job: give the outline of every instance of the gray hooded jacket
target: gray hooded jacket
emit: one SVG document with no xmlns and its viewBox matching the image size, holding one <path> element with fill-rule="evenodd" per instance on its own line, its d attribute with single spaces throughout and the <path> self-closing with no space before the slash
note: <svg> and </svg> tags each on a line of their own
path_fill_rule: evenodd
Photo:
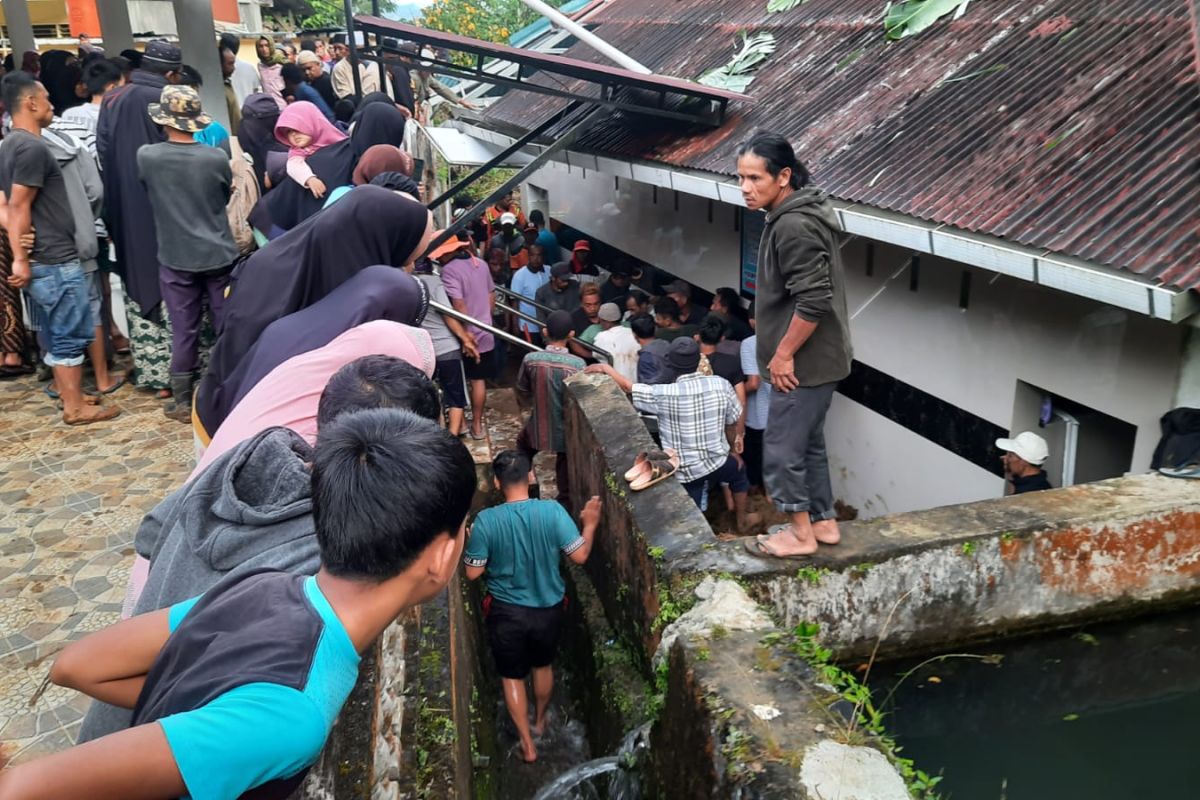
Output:
<svg viewBox="0 0 1200 800">
<path fill-rule="evenodd" d="M 152 562 L 147 582 L 135 608 L 135 614 L 149 613 L 202 594 L 226 576 L 268 568 L 309 575 L 317 573 L 320 562 L 312 513 L 310 469 L 311 448 L 300 436 L 285 428 L 269 428 L 219 457 L 197 477 L 163 500 L 146 516 L 135 535 L 135 551 Z M 95 701 L 85 717 L 78 740 L 79 744 L 129 727 L 132 711 Z"/>
<path fill-rule="evenodd" d="M 85 272 L 94 272 L 97 268 L 97 258 L 99 247 L 95 224 L 100 215 L 103 202 L 103 186 L 96 160 L 81 142 L 65 132 L 47 128 L 42 130 L 42 138 L 56 159 L 63 175 L 74 222 L 76 250 Z"/>
<path fill-rule="evenodd" d="M 794 356 L 795 375 L 801 387 L 812 387 L 841 380 L 849 374 L 852 352 L 847 313 L 844 275 L 840 254 L 840 225 L 826 193 L 813 187 L 797 189 L 779 208 L 768 213 L 759 248 L 756 300 L 757 358 L 763 377 L 769 376 L 768 366 L 794 317 L 817 323 L 817 327 Z"/>
</svg>

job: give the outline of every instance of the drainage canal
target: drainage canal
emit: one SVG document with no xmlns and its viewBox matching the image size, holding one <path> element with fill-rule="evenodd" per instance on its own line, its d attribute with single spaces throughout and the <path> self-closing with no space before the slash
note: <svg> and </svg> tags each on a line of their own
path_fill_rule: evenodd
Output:
<svg viewBox="0 0 1200 800">
<path fill-rule="evenodd" d="M 1131 621 L 1068 631 L 1034 639 L 998 643 L 943 657 L 875 666 L 871 682 L 875 699 L 889 713 L 887 726 L 909 756 L 930 773 L 942 770 L 944 777 L 938 788 L 942 796 L 975 800 L 1062 800 L 1066 798 L 1116 800 L 1195 797 L 1200 780 L 1195 722 L 1200 716 L 1200 608 Z"/>
</svg>

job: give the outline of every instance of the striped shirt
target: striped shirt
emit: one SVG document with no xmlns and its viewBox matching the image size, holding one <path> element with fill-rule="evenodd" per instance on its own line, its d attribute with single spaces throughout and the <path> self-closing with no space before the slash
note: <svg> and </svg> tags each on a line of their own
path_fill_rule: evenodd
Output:
<svg viewBox="0 0 1200 800">
<path fill-rule="evenodd" d="M 730 448 L 724 428 L 738 422 L 742 409 L 733 387 L 724 378 L 693 373 L 680 377 L 675 383 L 650 385 L 638 383 L 633 386 L 632 399 L 637 410 L 656 415 L 663 446 L 678 451 L 681 465 L 676 476 L 681 483 L 688 483 L 710 475 L 726 463 Z"/>
<path fill-rule="evenodd" d="M 563 405 L 564 380 L 584 369 L 585 363 L 582 359 L 569 353 L 566 348 L 550 345 L 544 352 L 531 352 L 524 357 L 517 378 L 517 390 L 524 396 L 532 396 L 532 413 L 526 424 L 530 443 L 539 451 L 552 452 L 565 452 Z"/>
</svg>

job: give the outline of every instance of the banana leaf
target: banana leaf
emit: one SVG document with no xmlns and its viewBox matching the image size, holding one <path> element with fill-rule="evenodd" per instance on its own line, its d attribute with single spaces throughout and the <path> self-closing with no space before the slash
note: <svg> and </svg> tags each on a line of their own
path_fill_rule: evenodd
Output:
<svg viewBox="0 0 1200 800">
<path fill-rule="evenodd" d="M 891 40 L 896 40 L 917 34 L 934 24 L 938 19 L 955 11 L 970 0 L 901 0 L 888 6 L 884 22 L 886 37 Z"/>
<path fill-rule="evenodd" d="M 761 32 L 750 35 L 742 31 L 742 43 L 741 48 L 726 65 L 710 70 L 697 79 L 700 84 L 743 93 L 755 77 L 750 73 L 775 51 L 777 45 L 773 33 Z"/>
<path fill-rule="evenodd" d="M 807 0 L 769 0 L 767 7 L 768 13 L 777 13 L 790 10 L 809 1 Z"/>
</svg>

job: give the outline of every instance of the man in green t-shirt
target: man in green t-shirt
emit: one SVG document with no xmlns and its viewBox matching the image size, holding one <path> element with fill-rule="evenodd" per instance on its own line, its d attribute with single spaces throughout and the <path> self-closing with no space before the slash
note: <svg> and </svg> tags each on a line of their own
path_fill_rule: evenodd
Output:
<svg viewBox="0 0 1200 800">
<path fill-rule="evenodd" d="M 515 449 L 501 452 L 493 461 L 494 483 L 504 495 L 504 504 L 481 511 L 473 523 L 464 557 L 467 578 L 474 580 L 486 575 L 489 596 L 485 602 L 487 636 L 502 683 L 506 705 L 519 734 L 522 760 L 532 763 L 538 757 L 532 736 L 545 731 L 545 714 L 553 689 L 552 663 L 556 652 L 563 613 L 565 587 L 560 572 L 560 553 L 579 565 L 587 561 L 600 517 L 600 498 L 593 495 L 581 513 L 582 532 L 561 505 L 555 501 L 530 499 L 528 490 L 529 458 Z M 532 671 L 536 710 L 532 731 L 529 722 L 525 679 Z"/>
</svg>

